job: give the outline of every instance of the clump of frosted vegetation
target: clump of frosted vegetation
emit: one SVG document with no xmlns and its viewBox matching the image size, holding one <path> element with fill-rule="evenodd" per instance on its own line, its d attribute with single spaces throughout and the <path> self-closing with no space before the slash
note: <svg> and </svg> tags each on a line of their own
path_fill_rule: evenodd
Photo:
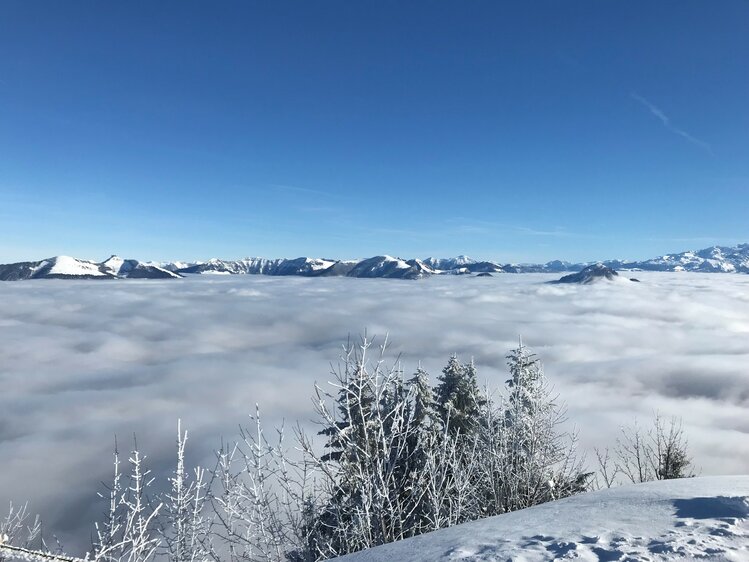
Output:
<svg viewBox="0 0 749 562">
<path fill-rule="evenodd" d="M 185 466 L 186 433 L 178 424 L 175 466 L 165 493 L 152 493 L 154 479 L 146 467 L 146 459 L 135 443 L 124 464 L 115 446 L 112 482 L 100 495 L 107 506 L 105 519 L 94 525 L 92 549 L 83 559 L 94 562 L 281 562 L 315 562 L 481 518 L 506 513 L 627 480 L 634 482 L 691 476 L 681 424 L 674 420 L 668 424 L 657 416 L 651 429 L 625 428 L 611 449 L 597 450 L 598 475 L 585 470 L 577 451 L 577 434 L 566 430 L 566 411 L 546 379 L 540 362 L 522 342 L 506 356 L 509 375 L 504 392 L 479 387 L 475 365 L 452 356 L 434 383 L 422 368 L 407 377 L 397 359 L 388 363 L 387 342 L 377 347 L 367 338 L 346 345 L 329 387 L 314 387 L 314 401 L 322 447 L 297 426 L 290 447 L 282 428 L 268 438 L 257 409 L 235 443 L 221 445 L 213 469 Z M 7 559 L 79 561 L 47 547 L 41 537 L 39 520 L 11 506 L 9 515 L 0 525 L 0 562 Z"/>
</svg>

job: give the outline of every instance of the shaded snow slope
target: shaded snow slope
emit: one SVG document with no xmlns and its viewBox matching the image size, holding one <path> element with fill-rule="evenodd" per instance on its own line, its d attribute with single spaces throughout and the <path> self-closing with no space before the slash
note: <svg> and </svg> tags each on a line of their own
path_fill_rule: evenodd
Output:
<svg viewBox="0 0 749 562">
<path fill-rule="evenodd" d="M 350 277 L 369 278 L 386 278 L 415 279 L 436 273 L 433 269 L 423 262 L 419 260 L 406 260 L 385 255 L 383 256 L 377 256 L 361 261 L 352 268 L 346 275 Z"/>
<path fill-rule="evenodd" d="M 154 264 L 145 263 L 132 259 L 124 259 L 118 256 L 114 255 L 100 264 L 105 270 L 118 277 L 123 278 L 180 278 L 178 274 Z"/>
<path fill-rule="evenodd" d="M 749 476 L 728 476 L 724 477 L 705 477 L 648 483 L 588 493 L 515 512 L 457 526 L 339 558 L 341 562 L 361 562 L 517 561 L 575 560 L 586 561 L 724 560 L 731 561 L 749 561 Z"/>
</svg>

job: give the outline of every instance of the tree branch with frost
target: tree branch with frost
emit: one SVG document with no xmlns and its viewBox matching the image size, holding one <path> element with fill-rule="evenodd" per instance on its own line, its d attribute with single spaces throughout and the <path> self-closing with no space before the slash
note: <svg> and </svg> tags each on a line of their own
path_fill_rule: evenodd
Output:
<svg viewBox="0 0 749 562">
<path fill-rule="evenodd" d="M 610 488 L 615 485 L 620 470 L 614 459 L 612 459 L 608 446 L 602 450 L 594 447 L 594 453 L 596 457 L 596 461 L 598 466 L 598 473 L 595 480 L 597 486 L 600 490 L 602 487 L 598 482 L 598 476 L 602 479 L 605 487 Z"/>
<path fill-rule="evenodd" d="M 694 476 L 691 459 L 688 454 L 688 443 L 684 434 L 681 418 L 672 418 L 666 423 L 659 412 L 655 412 L 651 427 L 646 431 L 641 428 L 636 419 L 632 426 L 622 427 L 614 450 L 616 457 L 615 466 L 629 482 L 636 483 Z"/>
<path fill-rule="evenodd" d="M 205 507 L 208 492 L 204 469 L 196 466 L 191 475 L 185 466 L 185 452 L 188 436 L 187 431 L 182 432 L 180 419 L 178 420 L 177 435 L 177 461 L 175 469 L 169 480 L 170 490 L 164 495 L 165 503 L 162 516 L 157 527 L 169 562 L 204 562 L 209 559 L 211 550 L 209 530 L 210 522 L 205 513 Z"/>
<path fill-rule="evenodd" d="M 284 427 L 276 429 L 276 438 L 272 444 L 263 431 L 259 407 L 256 411 L 250 418 L 253 424 L 251 428 L 240 427 L 240 441 L 222 446 L 217 455 L 217 464 L 211 475 L 214 486 L 210 498 L 215 518 L 213 534 L 223 551 L 214 554 L 214 559 L 228 556 L 231 561 L 280 561 L 306 550 L 305 510 L 310 496 L 312 472 L 308 463 L 289 459 L 285 446 Z"/>
<path fill-rule="evenodd" d="M 29 548 L 33 541 L 41 536 L 41 522 L 38 514 L 32 518 L 28 510 L 28 504 L 24 504 L 19 507 L 15 507 L 10 501 L 8 512 L 5 518 L 0 521 L 0 544 L 7 545 L 13 545 L 25 548 Z"/>
<path fill-rule="evenodd" d="M 14 546 L 5 542 L 5 534 L 0 537 L 0 560 L 18 560 L 26 562 L 88 562 L 89 559 L 72 557 L 43 551 Z"/>
<path fill-rule="evenodd" d="M 153 505 L 147 496 L 147 489 L 154 483 L 150 473 L 144 466 L 145 457 L 139 452 L 135 438 L 134 447 L 128 459 L 130 469 L 128 485 L 123 487 L 120 466 L 119 453 L 115 442 L 113 483 L 109 489 L 109 510 L 103 524 L 95 526 L 97 539 L 93 546 L 93 559 L 98 562 L 147 562 L 155 556 L 161 542 L 155 530 L 157 517 L 162 506 L 161 502 Z"/>
</svg>

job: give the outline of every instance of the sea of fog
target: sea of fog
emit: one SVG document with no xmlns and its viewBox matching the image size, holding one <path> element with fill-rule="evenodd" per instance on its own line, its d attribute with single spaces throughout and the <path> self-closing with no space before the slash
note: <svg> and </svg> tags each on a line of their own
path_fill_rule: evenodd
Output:
<svg viewBox="0 0 749 562">
<path fill-rule="evenodd" d="M 170 471 L 178 417 L 190 432 L 188 461 L 212 466 L 213 452 L 223 440 L 232 440 L 258 402 L 268 425 L 299 421 L 308 426 L 313 414 L 311 395 L 315 382 L 324 386 L 348 336 L 356 337 L 365 330 L 380 340 L 389 333 L 392 357 L 399 356 L 406 373 L 415 370 L 419 362 L 436 378 L 451 353 L 476 363 L 481 380 L 500 387 L 506 379 L 505 355 L 521 335 L 544 362 L 546 374 L 568 406 L 570 421 L 577 425 L 584 450 L 614 442 L 620 425 L 649 419 L 657 409 L 664 415 L 681 415 L 697 467 L 702 474 L 749 473 L 749 275 L 637 273 L 642 283 L 604 283 L 588 286 L 548 285 L 549 275 L 501 275 L 489 278 L 435 277 L 418 281 L 244 276 L 205 276 L 181 280 L 65 281 L 46 280 L 0 283 L 0 505 L 27 501 L 45 520 L 45 532 L 56 533 L 70 550 L 85 549 L 92 523 L 105 510 L 96 493 L 109 478 L 115 435 L 122 450 L 128 450 L 135 434 L 156 476 Z"/>
</svg>

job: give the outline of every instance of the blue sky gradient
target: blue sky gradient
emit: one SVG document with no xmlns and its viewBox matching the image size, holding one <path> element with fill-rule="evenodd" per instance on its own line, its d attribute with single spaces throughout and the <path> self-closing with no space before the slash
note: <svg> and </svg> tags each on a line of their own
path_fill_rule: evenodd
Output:
<svg viewBox="0 0 749 562">
<path fill-rule="evenodd" d="M 649 257 L 669 251 L 749 241 L 749 2 L 741 0 L 632 2 L 570 1 L 498 2 L 281 1 L 267 2 L 37 2 L 6 0 L 0 4 L 0 263 L 65 254 L 100 260 L 112 254 L 156 260 L 246 256 L 293 257 L 304 255 L 350 258 L 386 253 L 408 257 L 447 256 L 462 253 L 504 262 Z"/>
</svg>

